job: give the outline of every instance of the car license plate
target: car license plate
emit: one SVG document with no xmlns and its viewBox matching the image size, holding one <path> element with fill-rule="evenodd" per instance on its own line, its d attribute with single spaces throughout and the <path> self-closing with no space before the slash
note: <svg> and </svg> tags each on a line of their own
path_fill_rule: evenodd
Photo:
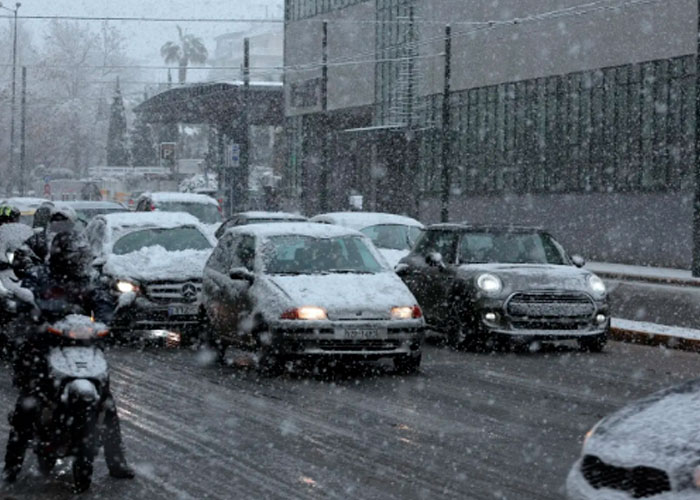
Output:
<svg viewBox="0 0 700 500">
<path fill-rule="evenodd" d="M 363 340 L 378 339 L 382 337 L 379 331 L 375 328 L 354 328 L 343 330 L 342 337 L 349 340 Z"/>
<path fill-rule="evenodd" d="M 198 312 L 196 306 L 178 305 L 180 306 L 169 306 L 168 311 L 168 316 L 195 316 Z"/>
</svg>

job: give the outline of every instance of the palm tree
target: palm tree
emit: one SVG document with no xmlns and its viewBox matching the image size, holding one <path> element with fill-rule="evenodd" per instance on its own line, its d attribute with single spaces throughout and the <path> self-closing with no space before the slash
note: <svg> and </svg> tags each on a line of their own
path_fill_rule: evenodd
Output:
<svg viewBox="0 0 700 500">
<path fill-rule="evenodd" d="M 178 62 L 178 78 L 180 84 L 186 82 L 187 67 L 190 62 L 195 63 L 202 64 L 207 61 L 208 53 L 201 38 L 193 35 L 184 33 L 180 26 L 177 27 L 179 38 L 179 44 L 171 41 L 166 42 L 161 48 L 161 55 L 164 59 L 166 64 Z"/>
</svg>

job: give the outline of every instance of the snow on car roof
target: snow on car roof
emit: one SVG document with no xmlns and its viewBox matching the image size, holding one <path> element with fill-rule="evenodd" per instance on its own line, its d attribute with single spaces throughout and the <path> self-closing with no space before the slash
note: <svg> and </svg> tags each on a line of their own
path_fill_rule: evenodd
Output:
<svg viewBox="0 0 700 500">
<path fill-rule="evenodd" d="M 295 235 L 319 238 L 327 238 L 351 235 L 356 235 L 365 236 L 355 230 L 341 226 L 329 224 L 321 224 L 310 222 L 276 223 L 255 224 L 233 227 L 227 231 L 244 234 L 248 234 L 261 237 L 268 237 L 286 235 Z"/>
<path fill-rule="evenodd" d="M 382 224 L 397 224 L 423 228 L 423 224 L 412 218 L 405 216 L 387 213 L 369 212 L 335 212 L 316 215 L 309 220 L 313 222 L 325 222 L 329 221 L 332 223 L 348 227 L 359 230 L 371 226 Z"/>
<path fill-rule="evenodd" d="M 283 212 L 254 211 L 253 211 L 249 211 L 245 212 L 241 212 L 234 215 L 239 216 L 246 217 L 252 219 L 279 219 L 281 220 L 288 219 L 307 220 L 307 218 L 299 214 Z"/>
<path fill-rule="evenodd" d="M 6 204 L 14 206 L 22 211 L 29 209 L 36 209 L 42 204 L 50 200 L 42 198 L 30 197 L 11 197 L 1 201 L 0 204 Z"/>
<path fill-rule="evenodd" d="M 104 209 L 102 208 L 129 210 L 121 204 L 115 202 L 103 201 L 75 200 L 77 201 L 59 201 L 55 202 L 55 206 L 68 206 L 73 208 L 77 210 L 86 209 Z"/>
<path fill-rule="evenodd" d="M 170 192 L 152 192 L 150 193 L 145 193 L 141 196 L 150 198 L 155 202 L 184 202 L 216 205 L 219 206 L 217 200 L 209 196 L 201 194 L 192 193 Z"/>
<path fill-rule="evenodd" d="M 188 213 L 180 212 L 165 212 L 156 211 L 152 212 L 121 212 L 106 214 L 99 216 L 106 221 L 108 225 L 114 228 L 149 227 L 161 227 L 166 228 L 177 227 L 185 225 L 195 225 L 200 226 L 198 219 Z"/>
</svg>

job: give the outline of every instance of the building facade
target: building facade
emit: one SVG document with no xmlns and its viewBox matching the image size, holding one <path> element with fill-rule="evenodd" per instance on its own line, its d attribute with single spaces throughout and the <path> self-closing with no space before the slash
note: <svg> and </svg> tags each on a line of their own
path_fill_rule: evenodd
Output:
<svg viewBox="0 0 700 500">
<path fill-rule="evenodd" d="M 285 15 L 285 118 L 290 152 L 285 176 L 286 198 L 307 213 L 347 207 L 347 194 L 363 194 L 366 208 L 411 213 L 430 223 L 439 220 L 445 168 L 449 173 L 449 212 L 452 220 L 545 225 L 572 249 L 591 258 L 622 262 L 688 267 L 691 261 L 695 123 L 695 78 L 698 13 L 696 0 L 652 1 L 631 0 L 543 2 L 539 0 L 287 0 Z M 449 93 L 445 104 L 446 26 L 450 25 Z"/>
</svg>

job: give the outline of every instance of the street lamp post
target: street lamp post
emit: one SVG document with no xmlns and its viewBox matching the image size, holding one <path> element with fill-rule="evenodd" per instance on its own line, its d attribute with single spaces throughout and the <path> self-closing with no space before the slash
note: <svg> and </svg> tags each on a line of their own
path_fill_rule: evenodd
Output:
<svg viewBox="0 0 700 500">
<path fill-rule="evenodd" d="M 15 175 L 14 169 L 15 135 L 16 96 L 16 70 L 17 48 L 17 23 L 18 11 L 22 3 L 18 2 L 15 5 L 15 9 L 11 9 L 2 5 L 0 1 L 0 8 L 14 13 L 13 43 L 12 54 L 12 72 L 11 95 L 10 131 L 10 135 L 9 178 L 13 179 Z"/>
</svg>

